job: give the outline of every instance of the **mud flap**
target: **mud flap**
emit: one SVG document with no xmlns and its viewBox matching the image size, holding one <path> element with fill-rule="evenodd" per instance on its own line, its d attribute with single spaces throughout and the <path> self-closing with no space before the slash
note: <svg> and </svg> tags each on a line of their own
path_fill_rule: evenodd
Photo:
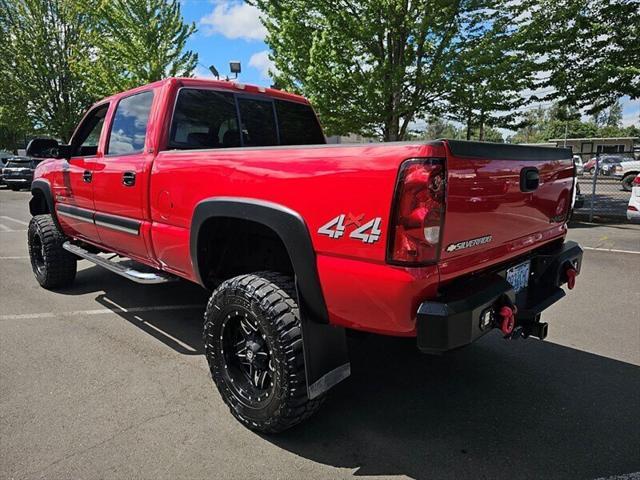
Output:
<svg viewBox="0 0 640 480">
<path fill-rule="evenodd" d="M 304 305 L 304 301 L 300 301 L 300 310 L 303 346 L 307 384 L 307 391 L 309 399 L 314 399 L 348 377 L 351 373 L 345 329 L 316 321 L 308 314 L 309 310 Z"/>
</svg>

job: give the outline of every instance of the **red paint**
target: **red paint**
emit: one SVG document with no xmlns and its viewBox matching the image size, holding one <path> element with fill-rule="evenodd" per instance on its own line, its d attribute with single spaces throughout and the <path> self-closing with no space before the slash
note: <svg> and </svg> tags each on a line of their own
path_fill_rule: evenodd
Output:
<svg viewBox="0 0 640 480">
<path fill-rule="evenodd" d="M 105 99 L 109 107 L 97 154 L 91 158 L 45 161 L 36 169 L 36 176 L 51 183 L 55 201 L 69 203 L 100 212 L 142 220 L 141 237 L 60 219 L 66 235 L 99 245 L 195 282 L 189 248 L 189 229 L 194 208 L 202 199 L 219 196 L 248 197 L 277 203 L 298 212 L 306 222 L 317 257 L 317 268 L 332 324 L 386 334 L 406 336 L 415 335 L 415 313 L 420 302 L 436 297 L 438 286 L 457 277 L 503 262 L 566 234 L 566 223 L 550 223 L 550 218 L 566 212 L 572 184 L 572 162 L 534 162 L 540 172 L 540 188 L 534 193 L 519 192 L 518 175 L 525 162 L 476 160 L 454 157 L 444 144 L 403 143 L 287 148 L 268 148 L 165 151 L 172 109 L 178 88 L 186 85 L 237 91 L 233 83 L 193 79 L 168 79 Z M 390 228 L 392 203 L 400 165 L 409 158 L 445 157 L 446 192 L 439 252 L 432 252 L 434 260 L 430 265 L 411 268 L 386 264 L 387 238 Z M 117 102 L 123 97 L 146 90 L 155 91 L 144 153 L 110 158 L 104 151 Z M 380 217 L 382 234 L 376 243 L 366 243 L 348 237 L 349 232 L 375 217 Z M 345 235 L 337 240 L 317 233 L 318 228 L 340 214 L 348 215 Z M 445 250 L 449 244 L 484 236 L 492 235 L 491 243 L 450 253 Z M 304 97 L 246 85 L 243 91 L 306 103 Z M 136 171 L 136 187 L 124 187 L 121 181 L 122 171 Z M 82 171 L 92 169 L 95 181 L 88 186 L 82 183 Z M 64 182 L 71 182 L 72 197 Z"/>
</svg>

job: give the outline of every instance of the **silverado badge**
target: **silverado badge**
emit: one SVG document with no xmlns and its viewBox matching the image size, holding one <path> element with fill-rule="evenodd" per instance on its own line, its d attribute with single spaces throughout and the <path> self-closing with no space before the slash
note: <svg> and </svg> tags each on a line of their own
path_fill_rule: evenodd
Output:
<svg viewBox="0 0 640 480">
<path fill-rule="evenodd" d="M 490 235 L 477 238 L 463 241 L 457 243 L 453 243 L 447 246 L 446 251 L 448 252 L 452 252 L 488 243 L 492 241 L 492 236 Z"/>
</svg>

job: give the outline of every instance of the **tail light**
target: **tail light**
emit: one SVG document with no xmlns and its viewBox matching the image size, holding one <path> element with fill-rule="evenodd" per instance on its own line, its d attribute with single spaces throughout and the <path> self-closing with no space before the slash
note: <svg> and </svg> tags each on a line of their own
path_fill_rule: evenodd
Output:
<svg viewBox="0 0 640 480">
<path fill-rule="evenodd" d="M 633 181 L 632 184 L 634 186 L 640 186 L 640 175 L 637 175 Z"/>
<path fill-rule="evenodd" d="M 387 254 L 387 263 L 409 266 L 417 266 L 436 261 L 438 257 L 444 208 L 445 191 L 444 158 L 421 158 L 406 160 L 401 166 L 398 176 L 390 225 L 390 231 Z"/>
</svg>

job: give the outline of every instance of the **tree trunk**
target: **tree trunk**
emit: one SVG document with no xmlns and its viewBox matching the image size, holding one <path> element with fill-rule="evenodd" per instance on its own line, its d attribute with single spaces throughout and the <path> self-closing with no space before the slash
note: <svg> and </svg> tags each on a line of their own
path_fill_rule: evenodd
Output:
<svg viewBox="0 0 640 480">
<path fill-rule="evenodd" d="M 472 119 L 471 110 L 469 109 L 467 113 L 467 123 L 466 136 L 466 140 L 471 140 L 472 126 Z"/>
<path fill-rule="evenodd" d="M 484 139 L 484 111 L 481 111 L 479 121 L 479 141 L 483 141 Z"/>
</svg>

